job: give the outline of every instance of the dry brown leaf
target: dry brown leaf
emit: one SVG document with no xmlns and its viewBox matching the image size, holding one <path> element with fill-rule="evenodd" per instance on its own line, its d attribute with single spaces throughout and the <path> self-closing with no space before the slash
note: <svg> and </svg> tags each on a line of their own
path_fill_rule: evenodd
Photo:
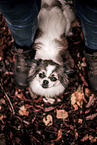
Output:
<svg viewBox="0 0 97 145">
<path fill-rule="evenodd" d="M 89 108 L 90 106 L 94 104 L 94 103 L 97 99 L 93 93 L 89 98 L 89 102 L 87 103 L 86 108 Z"/>
<path fill-rule="evenodd" d="M 3 121 L 3 115 L 0 115 L 0 121 Z"/>
<path fill-rule="evenodd" d="M 78 132 L 75 130 L 75 138 L 77 141 L 78 136 Z"/>
<path fill-rule="evenodd" d="M 53 117 L 51 115 L 47 115 L 47 116 L 43 118 L 43 122 L 44 122 L 46 126 L 51 126 L 53 123 Z"/>
<path fill-rule="evenodd" d="M 4 123 L 3 118 L 4 120 L 4 117 L 1 113 L 0 117 L 0 121 L 3 123 Z"/>
<path fill-rule="evenodd" d="M 58 132 L 58 137 L 53 141 L 58 141 L 62 136 L 62 130 L 61 128 Z"/>
<path fill-rule="evenodd" d="M 51 111 L 55 109 L 55 107 L 51 106 L 49 107 L 45 107 L 44 111 L 47 112 Z"/>
<path fill-rule="evenodd" d="M 52 145 L 54 145 L 54 143 L 49 144 Z"/>
<path fill-rule="evenodd" d="M 84 97 L 83 87 L 79 86 L 77 90 L 77 91 L 74 92 L 71 96 L 71 103 L 76 111 L 78 108 L 78 106 L 82 108 L 83 102 L 83 101 L 87 102 L 85 98 Z"/>
<path fill-rule="evenodd" d="M 56 114 L 57 112 L 56 117 L 59 119 L 66 119 L 68 116 L 68 112 L 67 112 L 63 109 L 61 110 L 56 110 Z"/>
<path fill-rule="evenodd" d="M 76 96 L 74 92 L 71 96 L 71 104 L 73 105 L 74 109 L 74 110 L 78 110 L 78 108 Z"/>
<path fill-rule="evenodd" d="M 86 120 L 93 120 L 97 115 L 97 113 L 95 113 L 86 117 Z"/>
<path fill-rule="evenodd" d="M 6 104 L 5 100 L 2 98 L 0 100 L 0 104 Z"/>
<path fill-rule="evenodd" d="M 22 117 L 23 115 L 28 116 L 29 114 L 29 112 L 28 112 L 26 107 L 24 105 L 20 107 L 19 113 Z"/>
<path fill-rule="evenodd" d="M 0 61 L 4 58 L 0 56 Z"/>
<path fill-rule="evenodd" d="M 92 143 L 93 143 L 94 137 L 91 135 L 89 135 L 89 139 L 91 142 Z"/>
<path fill-rule="evenodd" d="M 55 99 L 53 98 L 45 97 L 47 98 L 43 98 L 43 100 L 46 104 L 47 103 L 53 104 L 55 101 Z"/>
<path fill-rule="evenodd" d="M 86 134 L 81 140 L 83 142 L 89 139 L 91 143 L 93 143 L 97 141 L 97 137 L 94 137 L 91 135 Z"/>
<path fill-rule="evenodd" d="M 23 121 L 24 123 L 28 125 L 30 124 L 28 121 L 24 120 Z"/>
<path fill-rule="evenodd" d="M 15 92 L 15 96 L 20 99 L 24 98 L 23 97 L 23 94 L 17 90 Z"/>
<path fill-rule="evenodd" d="M 89 110 L 86 110 L 85 113 L 86 114 L 90 112 L 90 108 Z"/>
<path fill-rule="evenodd" d="M 89 137 L 87 133 L 81 140 L 83 142 L 87 140 L 88 140 Z"/>
<path fill-rule="evenodd" d="M 91 92 L 90 91 L 88 88 L 85 88 L 85 94 L 88 98 L 89 97 Z"/>
<path fill-rule="evenodd" d="M 81 125 L 83 120 L 82 119 L 78 119 L 78 123 L 81 123 Z"/>
<path fill-rule="evenodd" d="M 92 143 L 96 142 L 97 141 L 97 137 L 93 137 L 92 135 L 89 135 L 89 139 L 91 142 Z"/>
<path fill-rule="evenodd" d="M 79 69 L 82 69 L 82 67 L 86 67 L 86 63 L 84 62 L 81 63 L 80 60 L 77 65 Z"/>
</svg>

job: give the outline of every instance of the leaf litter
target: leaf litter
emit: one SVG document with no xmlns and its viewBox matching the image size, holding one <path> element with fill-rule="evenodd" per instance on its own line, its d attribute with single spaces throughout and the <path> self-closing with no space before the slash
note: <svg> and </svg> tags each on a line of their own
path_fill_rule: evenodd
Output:
<svg viewBox="0 0 97 145">
<path fill-rule="evenodd" d="M 95 144 L 97 141 L 97 94 L 92 91 L 89 87 L 87 82 L 86 71 L 86 65 L 84 57 L 83 46 L 84 45 L 80 22 L 78 17 L 73 25 L 73 35 L 67 38 L 68 40 L 68 48 L 71 55 L 74 61 L 75 65 L 76 71 L 75 75 L 70 77 L 70 82 L 68 87 L 64 93 L 58 97 L 59 102 L 56 99 L 52 100 L 43 100 L 42 96 L 38 96 L 34 94 L 30 95 L 28 88 L 20 90 L 15 85 L 13 76 L 14 54 L 14 50 L 13 39 L 2 14 L 0 12 L 0 20 L 1 18 L 0 27 L 1 27 L 0 32 L 1 37 L 0 38 L 0 97 L 0 145 L 57 145 L 61 145 L 65 144 L 66 145 Z"/>
</svg>

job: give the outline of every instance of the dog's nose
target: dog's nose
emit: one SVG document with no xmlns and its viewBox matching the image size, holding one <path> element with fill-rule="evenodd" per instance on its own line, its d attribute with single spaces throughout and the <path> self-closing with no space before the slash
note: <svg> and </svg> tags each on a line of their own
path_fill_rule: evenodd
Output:
<svg viewBox="0 0 97 145">
<path fill-rule="evenodd" d="M 44 88 L 48 88 L 49 81 L 48 80 L 44 80 L 42 86 Z"/>
</svg>

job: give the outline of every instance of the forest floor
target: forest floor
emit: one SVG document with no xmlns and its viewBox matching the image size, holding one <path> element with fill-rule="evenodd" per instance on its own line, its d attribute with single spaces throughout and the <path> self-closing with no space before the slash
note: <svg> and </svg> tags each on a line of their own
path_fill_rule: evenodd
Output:
<svg viewBox="0 0 97 145">
<path fill-rule="evenodd" d="M 15 59 L 13 41 L 13 39 L 5 21 L 3 16 L 0 13 L 0 36 L 1 34 L 0 41 L 0 145 L 88 145 L 93 145 L 97 143 L 97 94 L 92 91 L 89 87 L 86 77 L 86 64 L 83 50 L 84 44 L 83 40 L 83 36 L 79 19 L 77 17 L 73 25 L 73 35 L 68 38 L 68 48 L 71 55 L 73 59 L 75 64 L 76 72 L 73 77 L 70 78 L 70 82 L 68 87 L 63 94 L 59 96 L 57 100 L 52 104 L 44 102 L 41 96 L 34 97 L 32 98 L 30 94 L 28 89 L 20 89 L 15 85 L 13 77 L 13 67 Z"/>
</svg>

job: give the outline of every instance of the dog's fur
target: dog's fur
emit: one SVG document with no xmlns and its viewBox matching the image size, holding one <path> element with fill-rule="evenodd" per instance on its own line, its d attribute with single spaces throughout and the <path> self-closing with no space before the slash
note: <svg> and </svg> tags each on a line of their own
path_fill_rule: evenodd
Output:
<svg viewBox="0 0 97 145">
<path fill-rule="evenodd" d="M 73 20 L 74 22 L 75 17 L 74 13 L 68 4 L 63 0 L 42 0 L 42 7 L 39 14 L 38 19 L 38 33 L 35 42 L 34 47 L 36 51 L 35 60 L 32 62 L 31 67 L 29 73 L 29 78 L 30 82 L 29 86 L 31 91 L 38 95 L 41 95 L 47 97 L 53 97 L 62 93 L 63 93 L 69 82 L 68 75 L 71 71 L 70 67 L 66 64 L 64 66 L 62 55 L 66 56 L 65 60 L 68 54 L 69 54 L 67 50 L 68 44 L 66 38 L 66 36 L 68 36 L 72 34 L 71 29 L 71 24 Z"/>
</svg>

